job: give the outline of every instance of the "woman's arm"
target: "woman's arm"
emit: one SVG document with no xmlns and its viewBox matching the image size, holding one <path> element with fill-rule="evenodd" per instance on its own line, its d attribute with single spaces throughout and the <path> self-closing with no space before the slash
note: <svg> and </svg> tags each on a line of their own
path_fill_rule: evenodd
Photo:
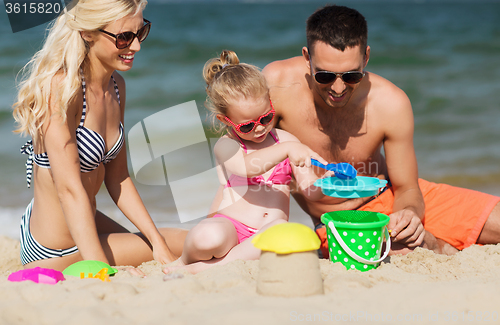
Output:
<svg viewBox="0 0 500 325">
<path fill-rule="evenodd" d="M 109 194 L 117 206 L 148 240 L 151 244 L 153 248 L 153 255 L 156 260 L 162 263 L 168 263 L 175 259 L 175 255 L 170 250 L 167 245 L 165 240 L 156 227 L 143 202 L 128 172 L 126 146 L 124 147 L 115 159 L 105 165 L 106 170 L 105 177 L 105 184 Z M 126 97 L 125 82 L 121 76 L 115 73 L 114 76 L 119 88 L 120 96 L 121 122 L 124 122 L 124 113 Z"/>
<path fill-rule="evenodd" d="M 43 137 L 43 144 L 50 160 L 51 173 L 69 231 L 81 254 L 83 259 L 90 260 L 98 260 L 108 263 L 106 256 L 100 243 L 96 227 L 94 213 L 88 194 L 81 180 L 80 164 L 75 133 L 76 128 L 75 119 L 77 109 L 80 105 L 78 101 L 69 105 L 65 122 L 59 112 L 57 91 L 52 91 L 49 103 L 49 111 L 50 117 L 42 127 Z M 55 76 L 52 81 L 52 89 L 57 90 L 62 76 Z"/>
</svg>

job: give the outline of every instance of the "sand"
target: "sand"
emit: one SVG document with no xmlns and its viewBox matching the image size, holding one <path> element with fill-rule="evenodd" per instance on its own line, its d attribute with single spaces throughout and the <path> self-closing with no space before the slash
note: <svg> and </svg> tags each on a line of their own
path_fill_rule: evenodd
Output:
<svg viewBox="0 0 500 325">
<path fill-rule="evenodd" d="M 68 279 L 55 285 L 36 284 L 30 281 L 15 283 L 7 281 L 7 275 L 22 268 L 18 259 L 19 245 L 16 240 L 0 236 L 0 324 L 175 324 L 248 324 L 343 323 L 351 322 L 373 324 L 445 324 L 500 323 L 500 246 L 473 246 L 451 257 L 439 255 L 423 249 L 418 249 L 406 256 L 393 256 L 388 263 L 384 263 L 377 269 L 362 273 L 355 270 L 348 271 L 339 263 L 334 264 L 326 260 L 319 261 L 326 294 L 299 298 L 262 297 L 256 293 L 256 281 L 259 271 L 259 261 L 236 261 L 224 266 L 217 266 L 196 275 L 185 274 L 182 278 L 164 281 L 161 265 L 153 261 L 142 264 L 139 268 L 147 274 L 147 278 L 136 278 L 124 271 L 119 271 L 108 283 L 95 279 Z"/>
<path fill-rule="evenodd" d="M 292 254 L 280 254 L 269 251 L 262 251 L 259 260 L 259 271 L 256 284 L 256 289 L 258 294 L 266 296 L 285 297 L 302 297 L 321 294 L 324 294 L 323 281 L 317 251 L 312 251 L 296 252 Z"/>
</svg>

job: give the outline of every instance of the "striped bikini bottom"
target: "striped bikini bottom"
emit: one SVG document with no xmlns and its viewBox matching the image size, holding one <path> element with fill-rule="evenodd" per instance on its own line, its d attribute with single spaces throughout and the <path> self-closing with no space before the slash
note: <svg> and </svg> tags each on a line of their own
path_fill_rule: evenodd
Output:
<svg viewBox="0 0 500 325">
<path fill-rule="evenodd" d="M 72 247 L 67 249 L 51 249 L 44 246 L 37 242 L 32 235 L 30 231 L 30 221 L 31 215 L 34 199 L 33 199 L 27 207 L 25 212 L 21 220 L 21 237 L 20 235 L 21 248 L 20 253 L 21 257 L 21 261 L 23 265 L 39 260 L 52 258 L 57 257 L 62 257 L 70 255 L 78 252 L 77 246 Z"/>
</svg>

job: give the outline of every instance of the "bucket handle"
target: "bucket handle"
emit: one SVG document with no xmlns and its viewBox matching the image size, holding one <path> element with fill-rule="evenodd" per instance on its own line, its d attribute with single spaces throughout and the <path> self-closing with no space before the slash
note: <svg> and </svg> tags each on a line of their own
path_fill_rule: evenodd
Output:
<svg viewBox="0 0 500 325">
<path fill-rule="evenodd" d="M 333 235 L 334 235 L 338 242 L 344 250 L 347 253 L 358 262 L 367 264 L 374 265 L 384 260 L 388 255 L 390 251 L 391 244 L 390 237 L 387 227 L 383 227 L 385 228 L 386 249 L 382 257 L 375 261 L 371 261 L 363 258 L 359 256 L 348 247 L 343 240 L 335 227 L 333 222 L 331 220 L 328 225 L 332 231 Z"/>
</svg>

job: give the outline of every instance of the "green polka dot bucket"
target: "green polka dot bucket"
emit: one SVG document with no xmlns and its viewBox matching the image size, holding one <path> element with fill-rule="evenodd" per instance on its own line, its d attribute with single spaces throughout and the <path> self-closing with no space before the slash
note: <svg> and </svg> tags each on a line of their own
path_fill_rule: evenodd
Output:
<svg viewBox="0 0 500 325">
<path fill-rule="evenodd" d="M 387 215 L 376 212 L 364 211 L 346 210 L 326 213 L 321 216 L 321 221 L 326 225 L 328 246 L 330 259 L 333 262 L 340 262 L 348 269 L 356 269 L 362 271 L 367 271 L 376 268 L 382 260 L 386 258 L 390 250 L 390 238 L 387 226 L 390 219 Z M 382 256 L 383 241 L 386 241 L 385 251 Z"/>
</svg>

